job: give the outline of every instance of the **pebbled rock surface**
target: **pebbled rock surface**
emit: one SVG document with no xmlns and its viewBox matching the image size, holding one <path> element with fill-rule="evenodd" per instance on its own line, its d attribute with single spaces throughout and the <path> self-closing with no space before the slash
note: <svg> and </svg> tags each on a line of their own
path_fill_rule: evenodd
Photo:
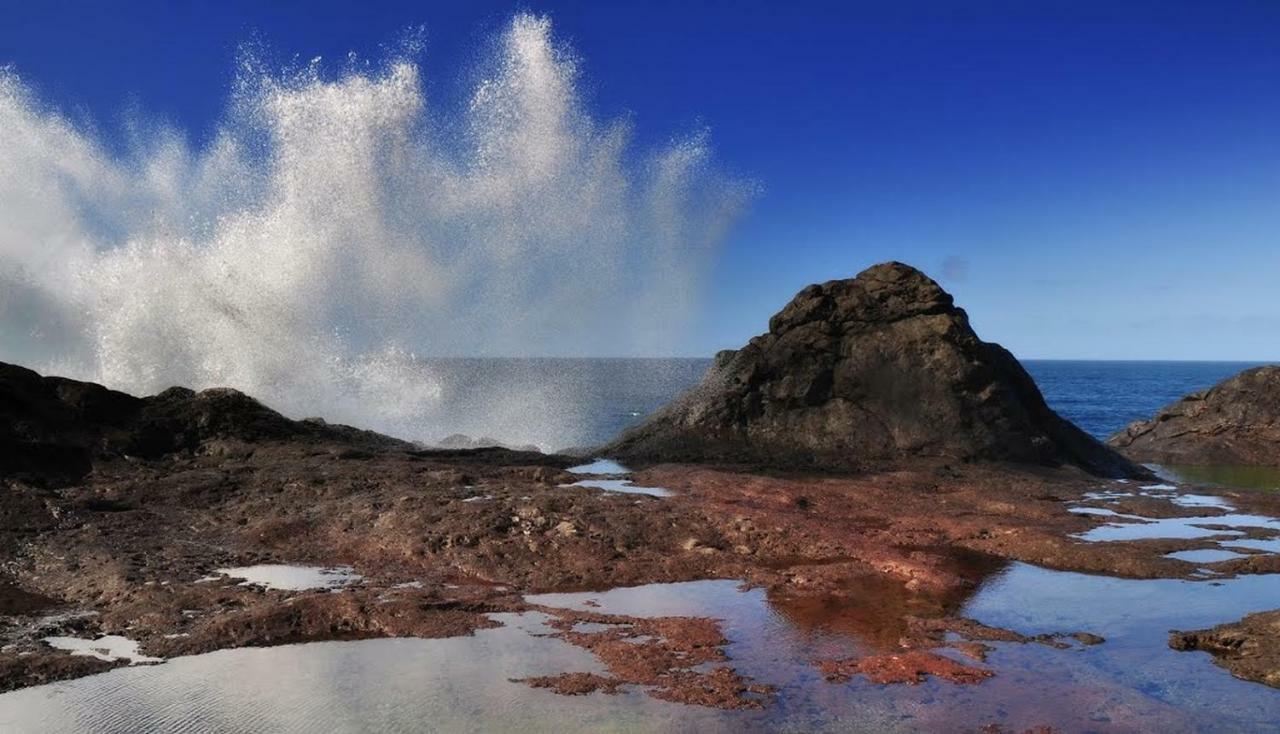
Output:
<svg viewBox="0 0 1280 734">
<path fill-rule="evenodd" d="M 1152 419 L 1134 422 L 1108 439 L 1108 443 L 1135 461 L 1176 465 L 1217 465 L 1280 466 L 1280 365 L 1247 370 L 1207 390 L 1190 394 L 1161 410 Z"/>
<path fill-rule="evenodd" d="M 1006 349 L 978 339 L 965 313 L 937 283 L 909 265 L 889 263 L 872 267 L 853 278 L 808 286 L 770 320 L 768 331 L 737 351 L 722 352 L 702 383 L 597 453 L 642 462 L 706 462 L 772 466 L 814 466 L 859 470 L 914 457 L 1077 466 L 1095 475 L 1130 476 L 1142 471 L 1052 411 L 1025 370 Z"/>
</svg>

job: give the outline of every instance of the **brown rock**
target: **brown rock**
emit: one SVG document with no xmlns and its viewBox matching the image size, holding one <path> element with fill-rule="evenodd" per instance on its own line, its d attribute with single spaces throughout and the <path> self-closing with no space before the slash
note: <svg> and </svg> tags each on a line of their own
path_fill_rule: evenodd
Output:
<svg viewBox="0 0 1280 734">
<path fill-rule="evenodd" d="M 771 466 L 806 465 L 849 469 L 911 457 L 937 457 L 1077 466 L 1097 475 L 1131 475 L 1142 471 L 1048 409 L 1033 380 L 1009 352 L 976 336 L 965 313 L 939 285 L 915 269 L 897 262 L 872 267 L 855 278 L 806 287 L 770 321 L 769 330 L 736 352 L 722 352 L 702 383 L 597 453 L 638 461 L 736 463 Z"/>
<path fill-rule="evenodd" d="M 901 653 L 868 656 L 860 659 L 849 659 L 820 661 L 817 666 L 827 680 L 836 683 L 847 682 L 857 675 L 865 675 L 871 682 L 883 685 L 892 684 L 905 684 L 912 685 L 923 683 L 929 675 L 960 684 L 978 684 L 995 674 L 990 670 L 960 663 L 938 654 L 926 651 L 914 650 Z"/>
<path fill-rule="evenodd" d="M 413 448 L 407 443 L 371 432 L 315 420 L 293 421 L 233 388 L 213 388 L 198 392 L 176 386 L 151 397 L 138 398 L 94 384 L 60 377 L 45 377 L 25 368 L 0 362 L 0 478 L 15 478 L 44 485 L 61 486 L 85 477 L 96 459 L 120 455 L 154 457 L 177 452 L 193 452 L 206 447 L 213 453 L 226 455 L 232 443 L 290 439 L 339 441 L 363 448 Z"/>
<path fill-rule="evenodd" d="M 1207 390 L 1188 395 L 1161 410 L 1149 420 L 1135 422 L 1108 439 L 1108 443 L 1133 460 L 1174 465 L 1217 465 L 1280 466 L 1280 367 L 1272 366 L 1247 370 Z"/>
<path fill-rule="evenodd" d="M 1200 650 L 1212 654 L 1216 664 L 1226 669 L 1239 678 L 1258 682 L 1280 689 L 1280 609 L 1248 615 L 1238 622 L 1219 625 L 1210 629 L 1190 631 L 1176 631 L 1170 634 L 1169 644 L 1173 649 L 1185 651 Z"/>
</svg>

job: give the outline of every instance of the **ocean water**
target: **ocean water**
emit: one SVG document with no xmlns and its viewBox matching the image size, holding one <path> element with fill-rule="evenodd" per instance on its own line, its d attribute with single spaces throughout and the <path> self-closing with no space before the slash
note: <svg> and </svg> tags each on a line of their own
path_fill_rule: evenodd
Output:
<svg viewBox="0 0 1280 734">
<path fill-rule="evenodd" d="M 1150 417 L 1158 410 L 1188 393 L 1204 389 L 1259 363 L 1237 362 L 1096 361 L 1056 360 L 1026 360 L 1023 364 L 1036 381 L 1050 406 L 1063 416 L 1099 439 L 1104 439 L 1133 421 Z"/>
<path fill-rule="evenodd" d="M 602 444 L 696 383 L 711 365 L 711 359 L 486 359 L 436 360 L 425 363 L 442 386 L 441 397 L 448 405 L 438 412 L 447 417 L 454 431 L 478 438 L 488 432 L 507 442 L 532 443 L 545 450 Z M 1053 409 L 1101 440 L 1136 420 L 1146 418 L 1187 393 L 1203 389 L 1256 364 L 1229 362 L 1079 361 L 1028 360 L 1024 363 Z M 535 403 L 561 407 L 558 415 L 535 415 L 529 409 L 511 410 L 509 419 L 494 423 L 493 417 L 503 412 L 492 407 L 472 413 L 468 406 L 491 404 L 497 398 L 512 400 L 495 392 L 503 385 L 528 385 L 542 393 Z M 535 424 L 550 428 L 540 434 L 527 429 Z M 438 440 L 443 436 L 423 436 L 424 441 Z"/>
</svg>

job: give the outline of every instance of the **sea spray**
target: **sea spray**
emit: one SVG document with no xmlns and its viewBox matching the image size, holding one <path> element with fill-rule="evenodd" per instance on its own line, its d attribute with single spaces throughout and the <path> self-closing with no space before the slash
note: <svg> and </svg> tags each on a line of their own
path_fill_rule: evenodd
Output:
<svg viewBox="0 0 1280 734">
<path fill-rule="evenodd" d="M 0 358 L 144 394 L 173 385 L 237 387 L 294 416 L 317 415 L 414 438 L 433 439 L 458 429 L 446 386 L 418 356 L 653 354 L 669 350 L 691 311 L 716 244 L 752 196 L 751 186 L 715 172 L 704 131 L 655 151 L 635 152 L 629 123 L 596 121 L 577 94 L 578 63 L 553 40 L 547 19 L 519 14 L 501 34 L 463 111 L 432 110 L 413 53 L 327 75 L 319 62 L 288 72 L 270 71 L 246 53 L 225 120 L 206 145 L 194 149 L 181 134 L 159 125 L 137 124 L 127 153 L 110 152 L 94 133 L 44 105 L 12 68 L 0 73 Z M 575 400 L 543 385 L 510 381 L 487 390 L 488 400 L 468 407 L 467 427 L 506 440 L 552 448 L 580 441 Z"/>
</svg>

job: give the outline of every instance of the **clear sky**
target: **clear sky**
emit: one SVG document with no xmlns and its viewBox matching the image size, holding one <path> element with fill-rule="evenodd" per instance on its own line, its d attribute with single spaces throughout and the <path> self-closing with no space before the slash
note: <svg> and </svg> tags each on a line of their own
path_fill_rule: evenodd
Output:
<svg viewBox="0 0 1280 734">
<path fill-rule="evenodd" d="M 590 106 L 602 117 L 630 115 L 642 140 L 657 142 L 705 124 L 724 168 L 760 181 L 763 193 L 723 246 L 695 335 L 681 351 L 699 355 L 740 345 L 804 284 L 853 274 L 870 263 L 896 258 L 937 276 L 969 311 L 980 334 L 1027 358 L 1280 360 L 1280 3 L 1271 1 L 867 2 L 815 3 L 413 2 L 221 2 L 207 3 L 7 3 L 0 18 L 0 64 L 11 64 L 45 101 L 80 119 L 93 120 L 108 135 L 130 106 L 167 120 L 199 142 L 215 129 L 233 79 L 237 46 L 255 39 L 283 58 L 376 56 L 413 26 L 424 26 L 428 96 L 449 97 L 465 87 L 459 73 L 480 43 L 520 9 L 546 14 L 581 57 Z"/>
</svg>

